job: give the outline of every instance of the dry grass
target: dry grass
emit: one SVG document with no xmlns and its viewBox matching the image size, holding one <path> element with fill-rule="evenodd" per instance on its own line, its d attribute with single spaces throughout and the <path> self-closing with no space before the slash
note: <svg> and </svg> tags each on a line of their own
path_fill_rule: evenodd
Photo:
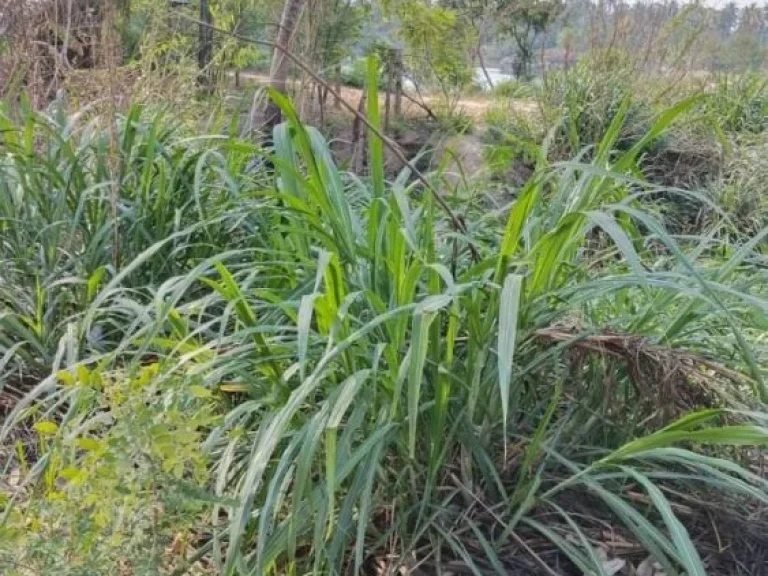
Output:
<svg viewBox="0 0 768 576">
<path fill-rule="evenodd" d="M 743 375 L 697 354 L 683 350 L 660 346 L 641 336 L 629 334 L 604 333 L 600 334 L 585 334 L 576 326 L 558 326 L 535 331 L 537 338 L 546 342 L 572 342 L 573 362 L 577 367 L 582 363 L 584 354 L 620 360 L 625 366 L 638 398 L 645 406 L 650 418 L 659 424 L 663 424 L 692 410 L 717 407 L 734 401 L 733 390 L 749 391 L 749 382 Z M 609 394 L 612 388 L 607 387 Z"/>
</svg>

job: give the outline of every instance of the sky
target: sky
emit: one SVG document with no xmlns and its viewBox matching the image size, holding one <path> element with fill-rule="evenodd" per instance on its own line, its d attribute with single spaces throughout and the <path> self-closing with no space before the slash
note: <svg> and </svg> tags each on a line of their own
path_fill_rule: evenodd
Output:
<svg viewBox="0 0 768 576">
<path fill-rule="evenodd" d="M 768 0 L 732 0 L 737 6 L 741 7 L 753 4 L 763 7 L 768 4 Z M 728 0 L 705 0 L 702 2 L 706 5 L 714 7 L 721 8 L 730 1 Z"/>
</svg>

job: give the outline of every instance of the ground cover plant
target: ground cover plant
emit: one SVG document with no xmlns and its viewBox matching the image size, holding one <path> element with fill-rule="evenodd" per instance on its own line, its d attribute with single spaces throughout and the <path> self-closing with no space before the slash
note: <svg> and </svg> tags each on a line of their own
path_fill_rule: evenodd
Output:
<svg viewBox="0 0 768 576">
<path fill-rule="evenodd" d="M 232 135 L 197 135 L 165 114 L 135 106 L 108 131 L 102 117 L 9 110 L 3 113 L 0 167 L 0 377 L 4 398 L 0 436 L 0 566 L 8 574 L 161 573 L 261 574 L 446 573 L 499 574 L 740 574 L 759 574 L 764 565 L 767 488 L 760 449 L 768 440 L 765 411 L 768 309 L 765 227 L 739 228 L 715 201 L 694 192 L 667 190 L 706 203 L 712 215 L 697 233 L 673 234 L 655 208 L 660 188 L 642 180 L 641 161 L 676 123 L 702 106 L 696 95 L 654 113 L 630 143 L 621 138 L 634 107 L 623 98 L 588 153 L 552 159 L 557 131 L 529 149 L 534 171 L 508 206 L 489 212 L 479 189 L 460 196 L 447 194 L 442 173 L 385 175 L 375 61 L 370 61 L 368 76 L 368 175 L 340 172 L 321 133 L 301 121 L 288 99 L 271 92 L 286 120 L 275 128 L 270 149 Z"/>
</svg>

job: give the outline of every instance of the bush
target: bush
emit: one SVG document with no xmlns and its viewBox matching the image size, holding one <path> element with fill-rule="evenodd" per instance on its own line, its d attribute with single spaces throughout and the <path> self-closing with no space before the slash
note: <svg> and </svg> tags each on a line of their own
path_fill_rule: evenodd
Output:
<svg viewBox="0 0 768 576">
<path fill-rule="evenodd" d="M 712 200 L 730 216 L 732 222 L 741 233 L 749 235 L 756 235 L 768 226 L 768 144 L 764 136 L 755 141 L 748 140 L 736 143 L 725 164 L 722 177 L 712 182 L 708 191 Z"/>
<path fill-rule="evenodd" d="M 518 171 L 524 174 L 535 164 L 539 151 L 539 145 L 545 135 L 539 121 L 535 119 L 537 112 L 521 108 L 517 102 L 512 101 L 495 105 L 485 113 L 484 122 L 488 127 L 484 135 L 485 144 L 484 157 L 492 176 L 496 178 L 505 178 L 512 173 L 516 184 L 521 184 L 517 175 Z"/>
<path fill-rule="evenodd" d="M 735 76 L 722 75 L 718 77 L 711 95 L 703 103 L 703 116 L 713 122 L 715 126 L 727 132 L 740 133 L 744 132 L 756 134 L 763 132 L 768 126 L 768 79 L 755 74 L 750 74 Z"/>
<path fill-rule="evenodd" d="M 63 424 L 41 419 L 34 424 L 40 453 L 47 459 L 45 467 L 36 474 L 31 463 L 24 460 L 8 463 L 37 481 L 13 506 L 6 500 L 6 522 L 0 526 L 0 566 L 4 566 L 3 575 L 50 574 L 74 575 L 104 573 L 105 566 L 120 567 L 136 575 L 154 576 L 170 568 L 182 566 L 202 524 L 202 512 L 211 506 L 200 501 L 209 478 L 201 446 L 207 430 L 215 423 L 209 391 L 189 381 L 161 376 L 162 369 L 155 363 L 142 368 L 134 377 L 79 367 L 74 374 L 64 371 L 57 376 L 74 408 Z"/>
<path fill-rule="evenodd" d="M 463 90 L 463 96 L 479 96 L 481 97 L 486 94 L 486 92 L 483 84 L 477 81 L 473 81 L 466 85 Z"/>
<path fill-rule="evenodd" d="M 351 65 L 343 65 L 341 68 L 341 82 L 343 85 L 357 88 L 365 88 L 367 81 L 367 69 L 366 60 L 361 58 L 352 60 Z M 379 86 L 382 86 L 383 81 L 380 74 L 379 79 Z"/>
<path fill-rule="evenodd" d="M 544 108 L 547 124 L 561 123 L 554 140 L 552 151 L 555 158 L 565 158 L 577 154 L 585 147 L 594 146 L 605 134 L 612 120 L 626 102 L 630 102 L 626 122 L 617 144 L 617 149 L 626 150 L 647 132 L 653 113 L 648 104 L 635 97 L 631 68 L 611 67 L 606 69 L 589 60 L 582 60 L 567 71 L 554 73 L 548 76 L 539 96 Z"/>
<path fill-rule="evenodd" d="M 445 134 L 468 134 L 472 132 L 474 123 L 472 117 L 461 109 L 451 111 L 439 108 L 436 110 L 438 130 Z"/>
<path fill-rule="evenodd" d="M 517 80 L 506 80 L 496 84 L 492 91 L 493 96 L 501 98 L 519 99 L 530 98 L 534 96 L 534 88 L 528 83 Z"/>
</svg>

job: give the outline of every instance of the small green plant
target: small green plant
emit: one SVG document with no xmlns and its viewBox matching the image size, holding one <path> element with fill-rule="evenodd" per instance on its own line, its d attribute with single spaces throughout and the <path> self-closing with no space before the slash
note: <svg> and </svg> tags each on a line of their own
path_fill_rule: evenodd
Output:
<svg viewBox="0 0 768 576">
<path fill-rule="evenodd" d="M 534 96 L 535 90 L 529 83 L 512 79 L 514 80 L 505 80 L 496 84 L 492 91 L 492 95 L 497 98 L 522 99 L 532 98 Z"/>
<path fill-rule="evenodd" d="M 35 463 L 18 459 L 14 468 L 26 478 L 14 493 L 6 493 L 0 526 L 0 562 L 4 574 L 77 574 L 102 573 L 105 566 L 118 567 L 137 575 L 155 575 L 170 567 L 184 566 L 188 548 L 194 546 L 202 514 L 210 504 L 204 504 L 208 474 L 201 446 L 207 430 L 217 423 L 210 391 L 191 380 L 164 376 L 158 364 L 150 364 L 131 377 L 119 372 L 111 374 L 83 367 L 57 374 L 73 408 L 64 423 L 39 418 L 33 427 L 37 437 L 36 451 L 46 460 Z"/>
<path fill-rule="evenodd" d="M 471 133 L 474 125 L 474 121 L 470 115 L 461 109 L 450 111 L 450 110 L 436 109 L 437 119 L 437 124 L 440 132 L 446 134 L 467 134 Z"/>
</svg>

